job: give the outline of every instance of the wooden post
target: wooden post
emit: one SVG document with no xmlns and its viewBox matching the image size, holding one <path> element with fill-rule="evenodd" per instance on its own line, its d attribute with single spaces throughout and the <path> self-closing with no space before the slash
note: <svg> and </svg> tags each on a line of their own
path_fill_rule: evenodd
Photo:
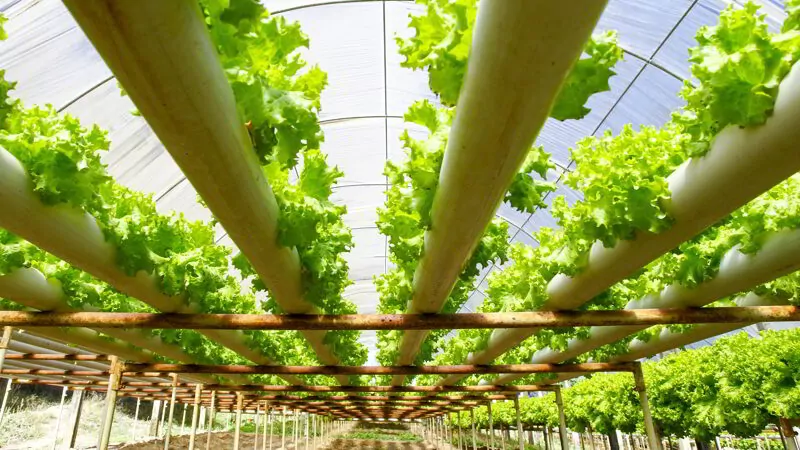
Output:
<svg viewBox="0 0 800 450">
<path fill-rule="evenodd" d="M 520 414 L 519 399 L 515 396 L 513 401 L 514 401 L 515 410 L 517 426 L 517 436 L 519 444 L 519 449 L 524 450 L 524 446 L 525 446 L 522 426 Z"/>
<path fill-rule="evenodd" d="M 463 448 L 462 438 L 462 434 L 461 415 L 461 411 L 459 410 L 457 414 L 457 418 L 458 424 L 457 423 L 459 433 L 459 437 L 458 441 L 460 450 Z"/>
<path fill-rule="evenodd" d="M 206 437 L 207 437 L 206 442 L 206 450 L 210 450 L 211 435 L 214 423 L 215 413 L 216 391 L 212 390 L 211 393 L 211 403 L 209 413 L 209 417 L 207 430 Z"/>
<path fill-rule="evenodd" d="M 506 437 L 504 428 L 502 424 L 500 426 L 501 444 L 501 448 L 504 450 L 506 449 L 505 438 Z"/>
<path fill-rule="evenodd" d="M 70 415 L 70 427 L 69 425 L 70 434 L 67 440 L 67 448 L 74 448 L 75 446 L 78 432 L 82 408 L 84 391 L 83 389 L 73 391 L 71 402 L 72 404 Z M 138 399 L 137 401 L 137 407 L 138 405 Z"/>
<path fill-rule="evenodd" d="M 315 449 L 318 447 L 318 441 L 317 420 L 317 416 L 316 414 L 312 414 L 311 418 L 312 422 L 312 429 L 314 437 L 313 440 L 313 445 Z"/>
<path fill-rule="evenodd" d="M 159 434 L 160 414 L 161 416 L 162 400 L 153 400 L 153 406 L 151 410 L 151 415 L 150 424 L 148 432 L 148 436 L 158 436 Z"/>
<path fill-rule="evenodd" d="M 195 445 L 197 429 L 199 421 L 200 409 L 200 401 L 203 385 L 198 383 L 195 387 L 195 393 L 191 426 L 191 432 L 188 446 L 188 450 L 193 450 Z"/>
<path fill-rule="evenodd" d="M 178 374 L 172 374 L 172 383 L 171 398 L 169 408 L 168 422 L 166 427 L 166 431 L 164 443 L 164 450 L 169 450 L 169 447 L 173 422 L 176 397 L 178 380 Z"/>
<path fill-rule="evenodd" d="M 569 448 L 567 435 L 565 413 L 564 415 L 563 399 L 561 393 L 561 388 L 562 387 L 558 386 L 555 392 L 555 396 L 559 419 L 559 438 L 561 446 L 561 450 L 568 450 Z"/>
<path fill-rule="evenodd" d="M 644 377 L 641 368 L 641 364 L 639 364 L 634 367 L 633 373 L 635 384 L 635 389 L 638 393 L 643 414 L 646 433 L 647 435 L 649 450 L 661 450 L 661 443 L 654 426 L 649 406 Z"/>
<path fill-rule="evenodd" d="M 104 419 L 102 423 L 101 432 L 98 445 L 98 450 L 107 450 L 108 448 L 115 410 L 118 391 L 122 373 L 122 362 L 116 356 L 112 356 L 110 360 L 110 370 L 109 381 L 106 398 L 106 409 Z"/>
<path fill-rule="evenodd" d="M 60 401 L 59 411 L 56 425 L 54 442 L 53 443 L 53 450 L 56 450 L 58 443 L 58 438 L 60 429 L 61 421 L 61 415 L 62 417 L 64 403 L 68 389 L 68 386 L 63 386 L 62 391 L 62 395 Z"/>
<path fill-rule="evenodd" d="M 243 396 L 241 392 L 237 392 L 236 417 L 235 423 L 234 442 L 233 450 L 239 450 L 240 435 L 241 421 L 243 400 Z"/>
<path fill-rule="evenodd" d="M 159 436 L 164 435 L 166 431 L 166 419 L 168 408 L 168 406 L 166 400 L 162 403 L 161 412 L 160 423 Z"/>
</svg>

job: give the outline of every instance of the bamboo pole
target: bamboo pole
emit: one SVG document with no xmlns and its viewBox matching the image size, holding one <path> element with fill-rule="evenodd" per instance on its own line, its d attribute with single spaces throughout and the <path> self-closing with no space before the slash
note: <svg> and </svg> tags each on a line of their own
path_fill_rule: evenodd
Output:
<svg viewBox="0 0 800 450">
<path fill-rule="evenodd" d="M 296 408 L 293 411 L 293 439 L 294 447 L 296 450 L 298 446 L 299 434 L 299 412 Z"/>
<path fill-rule="evenodd" d="M 115 357 L 111 357 L 111 367 L 109 377 L 108 387 L 106 397 L 106 408 L 104 418 L 102 423 L 101 432 L 97 446 L 99 450 L 107 450 L 108 448 L 116 404 L 117 393 L 122 375 L 122 361 Z"/>
<path fill-rule="evenodd" d="M 233 450 L 239 450 L 240 436 L 241 420 L 242 412 L 243 394 L 239 393 L 237 398 L 236 415 L 235 425 L 234 442 Z"/>
<path fill-rule="evenodd" d="M 192 415 L 191 430 L 190 438 L 189 439 L 188 450 L 194 450 L 197 431 L 199 421 L 200 409 L 200 398 L 202 393 L 203 385 L 198 383 L 195 387 L 195 395 Z"/>
<path fill-rule="evenodd" d="M 60 430 L 61 422 L 61 417 L 63 413 L 63 409 L 64 403 L 68 389 L 65 385 L 62 389 L 62 395 L 60 401 L 59 409 L 54 436 L 53 446 L 53 450 L 56 450 L 58 443 L 58 439 Z"/>
<path fill-rule="evenodd" d="M 655 429 L 649 405 L 644 377 L 643 373 L 641 369 L 641 365 L 638 365 L 636 369 L 633 373 L 635 384 L 635 389 L 638 393 L 640 403 L 643 413 L 645 428 L 647 436 L 649 450 L 661 450 L 661 444 L 660 439 Z"/>
<path fill-rule="evenodd" d="M 471 428 L 472 440 L 472 444 L 473 450 L 477 450 L 476 432 L 475 430 L 474 409 L 470 409 Z"/>
<path fill-rule="evenodd" d="M 440 311 L 463 268 L 486 228 L 546 119 L 563 82 L 571 67 L 578 58 L 606 4 L 606 0 L 559 2 L 529 0 L 516 2 L 486 2 L 478 11 L 468 66 L 443 161 L 438 185 L 431 209 L 431 226 L 425 234 L 423 255 L 415 271 L 411 312 L 435 313 Z M 398 365 L 411 364 L 427 332 L 406 332 L 401 345 Z M 400 384 L 402 377 L 395 377 L 395 384 Z"/>
<path fill-rule="evenodd" d="M 305 440 L 305 450 L 309 450 L 310 441 L 310 437 L 309 432 L 310 432 L 309 425 L 310 427 L 309 421 L 309 417 L 307 413 L 306 412 L 305 419 L 305 426 L 306 424 L 305 433 L 306 433 Z"/>
<path fill-rule="evenodd" d="M 522 426 L 520 414 L 519 400 L 516 396 L 513 401 L 514 403 L 516 419 L 518 440 L 520 450 L 524 450 L 524 439 L 522 435 Z"/>
<path fill-rule="evenodd" d="M 181 435 L 185 433 L 185 420 L 188 407 L 188 404 L 184 403 L 183 406 L 183 411 L 182 416 L 180 433 Z"/>
</svg>

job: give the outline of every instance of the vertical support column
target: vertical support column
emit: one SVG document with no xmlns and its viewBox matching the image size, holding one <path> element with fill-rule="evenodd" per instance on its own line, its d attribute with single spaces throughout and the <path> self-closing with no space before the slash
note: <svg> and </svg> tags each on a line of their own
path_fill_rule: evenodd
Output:
<svg viewBox="0 0 800 450">
<path fill-rule="evenodd" d="M 305 431 L 306 435 L 305 444 L 305 450 L 309 450 L 310 440 L 310 425 L 309 416 L 306 412 L 305 417 Z"/>
<path fill-rule="evenodd" d="M 168 417 L 168 422 L 166 425 L 166 431 L 164 443 L 164 450 L 169 450 L 174 413 L 176 397 L 176 393 L 178 381 L 178 374 L 171 374 L 172 380 L 172 386 Z"/>
<path fill-rule="evenodd" d="M 104 419 L 102 423 L 101 432 L 98 445 L 98 450 L 107 450 L 108 448 L 113 421 L 118 391 L 121 380 L 122 368 L 122 362 L 115 356 L 111 356 L 110 361 L 110 370 L 109 381 L 106 399 L 106 409 Z"/>
<path fill-rule="evenodd" d="M 74 448 L 76 443 L 78 432 L 83 401 L 84 389 L 74 390 L 71 401 L 70 422 L 69 428 L 70 432 L 69 438 L 67 440 L 67 448 Z M 138 406 L 138 398 L 137 400 L 137 408 Z"/>
<path fill-rule="evenodd" d="M 293 413 L 293 435 L 294 447 L 296 450 L 298 446 L 299 434 L 299 417 L 298 410 L 294 408 Z"/>
<path fill-rule="evenodd" d="M 470 410 L 471 428 L 472 440 L 472 444 L 473 450 L 477 450 L 476 433 L 475 429 L 474 408 Z"/>
<path fill-rule="evenodd" d="M 643 412 L 645 428 L 648 440 L 649 450 L 661 450 L 661 444 L 653 423 L 652 416 L 650 411 L 645 382 L 640 362 L 635 367 L 633 373 L 635 385 L 635 389 L 638 393 L 642 410 Z"/>
<path fill-rule="evenodd" d="M 185 433 L 185 421 L 188 408 L 188 403 L 184 403 L 183 406 L 182 418 L 181 423 L 180 433 L 181 435 Z"/>
<path fill-rule="evenodd" d="M 311 418 L 311 422 L 313 437 L 313 445 L 315 449 L 318 447 L 318 442 L 317 421 L 317 415 L 312 413 Z"/>
<path fill-rule="evenodd" d="M 256 413 L 254 423 L 255 427 L 254 438 L 254 445 L 253 450 L 258 450 L 259 428 L 259 424 L 260 409 L 261 405 L 260 402 L 257 402 L 256 407 Z"/>
<path fill-rule="evenodd" d="M 243 400 L 243 396 L 241 392 L 237 392 L 236 417 L 235 423 L 234 442 L 234 450 L 239 450 L 240 435 L 241 421 Z"/>
<path fill-rule="evenodd" d="M 13 384 L 13 379 L 8 377 L 6 385 L 3 396 L 2 404 L 0 406 L 0 426 L 2 423 L 5 412 L 6 407 L 12 384 Z"/>
<path fill-rule="evenodd" d="M 0 339 L 0 371 L 2 371 L 4 364 L 5 357 L 11 338 L 13 329 L 9 326 L 5 326 L 3 329 L 3 333 Z"/>
<path fill-rule="evenodd" d="M 457 414 L 457 422 L 459 438 L 458 441 L 459 449 L 463 448 L 462 434 L 461 415 L 461 410 L 459 410 Z"/>
<path fill-rule="evenodd" d="M 561 386 L 557 386 L 555 392 L 555 396 L 559 419 L 559 437 L 561 446 L 561 450 L 569 450 L 568 441 L 566 427 L 566 421 L 564 411 L 562 395 L 561 390 Z"/>
<path fill-rule="evenodd" d="M 148 432 L 148 436 L 158 436 L 159 434 L 160 414 L 161 416 L 162 400 L 153 400 L 153 406 L 151 410 L 151 415 L 150 424 Z"/>
<path fill-rule="evenodd" d="M 198 383 L 195 387 L 195 393 L 193 409 L 191 427 L 191 432 L 188 446 L 188 450 L 193 450 L 195 445 L 196 436 L 200 413 L 200 401 L 203 385 Z"/>
<path fill-rule="evenodd" d="M 140 408 L 141 398 L 137 397 L 136 405 L 135 409 L 134 422 L 131 427 L 131 442 L 135 442 L 137 438 L 138 416 Z M 71 445 L 67 448 L 71 448 L 75 445 Z"/>
<path fill-rule="evenodd" d="M 281 444 L 281 448 L 284 449 L 286 448 L 286 410 L 287 412 L 286 406 L 284 406 L 282 412 L 282 429 Z"/>
<path fill-rule="evenodd" d="M 62 391 L 62 397 L 61 395 L 59 410 L 57 420 L 53 445 L 53 450 L 56 450 L 58 443 L 58 439 L 60 430 L 61 422 L 61 417 L 63 413 L 64 402 L 67 394 L 68 388 L 67 386 L 63 386 Z"/>
<path fill-rule="evenodd" d="M 273 438 L 272 429 L 272 409 L 268 400 L 265 405 L 266 416 L 265 419 L 264 440 L 262 450 L 267 450 L 267 432 L 269 432 L 269 448 L 272 449 L 272 442 Z"/>
<path fill-rule="evenodd" d="M 524 438 L 522 430 L 522 426 L 521 422 L 520 413 L 519 400 L 518 396 L 514 396 L 514 403 L 516 419 L 517 427 L 517 436 L 520 450 L 524 450 Z"/>
<path fill-rule="evenodd" d="M 494 430 L 493 426 L 492 403 L 491 399 L 487 404 L 488 415 L 489 435 L 489 448 L 492 449 L 494 448 Z"/>
<path fill-rule="evenodd" d="M 211 436 L 212 431 L 214 422 L 215 414 L 216 390 L 211 390 L 211 403 L 209 413 L 209 418 L 206 436 L 206 450 L 210 450 L 210 446 Z"/>
</svg>

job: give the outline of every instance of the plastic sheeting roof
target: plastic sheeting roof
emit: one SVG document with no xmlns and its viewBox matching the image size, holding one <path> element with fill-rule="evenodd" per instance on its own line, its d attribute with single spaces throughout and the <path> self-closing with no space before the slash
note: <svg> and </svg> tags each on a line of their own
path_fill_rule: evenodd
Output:
<svg viewBox="0 0 800 450">
<path fill-rule="evenodd" d="M 312 44 L 305 57 L 329 73 L 329 87 L 323 92 L 320 118 L 326 139 L 321 149 L 346 173 L 334 190 L 335 201 L 349 206 L 345 222 L 352 227 L 356 246 L 348 256 L 352 284 L 345 295 L 357 304 L 361 313 L 375 313 L 378 297 L 372 278 L 388 269 L 386 239 L 376 229 L 376 208 L 383 204 L 386 179 L 382 173 L 385 162 L 403 157 L 399 136 L 406 127 L 401 116 L 415 99 L 436 99 L 427 87 L 427 74 L 400 67 L 402 57 L 397 53 L 395 36 L 409 36 L 408 15 L 423 8 L 409 1 L 353 1 L 265 0 L 268 10 L 300 22 Z M 0 68 L 7 70 L 7 78 L 18 81 L 16 95 L 29 104 L 50 103 L 87 123 L 96 123 L 109 131 L 112 147 L 105 160 L 113 177 L 131 188 L 153 193 L 161 210 L 178 210 L 195 219 L 210 219 L 210 213 L 196 203 L 195 192 L 143 119 L 132 115 L 133 104 L 121 95 L 112 74 L 59 0 L 0 0 L 0 9 L 8 18 L 8 40 L 0 44 Z M 626 54 L 611 82 L 611 91 L 592 96 L 589 105 L 593 112 L 580 121 L 548 121 L 537 139 L 552 155 L 559 168 L 551 175 L 553 180 L 572 168 L 568 149 L 581 137 L 619 129 L 626 123 L 661 125 L 682 102 L 676 95 L 689 74 L 688 48 L 694 45 L 694 35 L 699 26 L 715 23 L 717 15 L 729 2 L 718 0 L 610 0 L 597 28 L 617 30 Z M 502 204 L 496 214 L 510 223 L 510 241 L 536 245 L 532 235 L 539 227 L 556 225 L 546 210 L 524 215 Z M 781 0 L 760 0 L 774 28 L 784 17 Z M 484 269 L 480 283 L 463 309 L 470 310 L 483 301 L 486 275 L 498 267 Z M 362 339 L 372 351 L 370 361 L 374 363 L 376 333 L 365 332 Z M 579 195 L 560 184 L 556 194 L 574 200 Z M 220 228 L 217 235 L 221 242 L 232 245 Z"/>
</svg>

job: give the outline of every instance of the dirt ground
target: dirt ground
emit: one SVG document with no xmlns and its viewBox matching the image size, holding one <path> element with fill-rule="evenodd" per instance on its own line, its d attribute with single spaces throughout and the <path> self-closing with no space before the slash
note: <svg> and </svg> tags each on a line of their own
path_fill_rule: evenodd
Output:
<svg viewBox="0 0 800 450">
<path fill-rule="evenodd" d="M 318 450 L 364 450 L 368 449 L 377 450 L 435 450 L 435 446 L 424 443 L 383 441 L 359 439 L 335 439 L 324 447 L 313 447 L 313 441 L 309 447 Z M 234 436 L 232 432 L 213 433 L 210 448 L 215 450 L 232 449 Z M 161 439 L 114 447 L 118 450 L 162 450 L 164 445 Z M 188 449 L 188 436 L 171 437 L 170 449 Z M 242 433 L 240 437 L 240 449 L 253 449 L 255 435 L 251 433 Z M 273 436 L 272 446 L 267 445 L 267 449 L 281 449 L 280 436 Z M 205 449 L 206 438 L 205 434 L 197 437 L 196 448 Z M 300 440 L 297 450 L 305 450 L 305 440 Z M 286 449 L 296 449 L 292 443 L 287 442 Z M 258 449 L 262 447 L 262 436 L 259 436 Z"/>
</svg>

